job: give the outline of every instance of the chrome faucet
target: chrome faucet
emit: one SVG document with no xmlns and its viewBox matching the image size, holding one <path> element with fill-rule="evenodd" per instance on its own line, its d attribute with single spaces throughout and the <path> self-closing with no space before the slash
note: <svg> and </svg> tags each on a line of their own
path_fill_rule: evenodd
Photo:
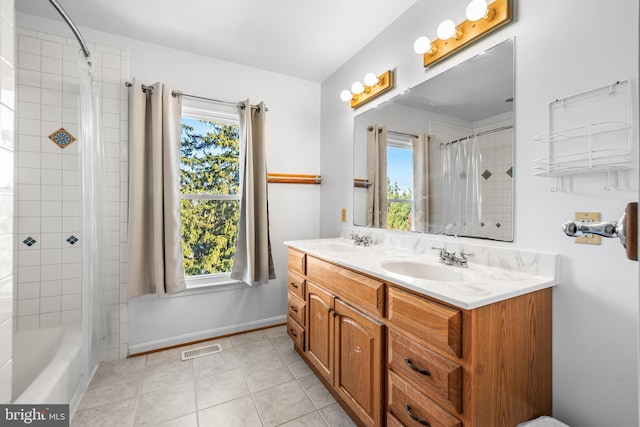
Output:
<svg viewBox="0 0 640 427">
<path fill-rule="evenodd" d="M 369 246 L 372 242 L 372 240 L 370 236 L 364 236 L 357 234 L 351 234 L 350 236 L 352 240 L 353 240 L 355 245 L 362 246 Z"/>
<path fill-rule="evenodd" d="M 463 249 L 460 251 L 459 255 L 456 255 L 456 252 L 448 252 L 445 247 L 432 247 L 432 249 L 440 251 L 439 258 L 440 262 L 446 265 L 451 265 L 464 268 L 468 268 L 468 263 L 467 256 L 473 256 L 474 254 Z"/>
</svg>

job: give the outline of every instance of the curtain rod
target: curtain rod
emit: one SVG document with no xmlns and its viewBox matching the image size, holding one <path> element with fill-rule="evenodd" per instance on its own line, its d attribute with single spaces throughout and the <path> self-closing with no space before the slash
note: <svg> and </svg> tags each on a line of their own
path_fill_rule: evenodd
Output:
<svg viewBox="0 0 640 427">
<path fill-rule="evenodd" d="M 387 133 L 392 134 L 410 137 L 417 138 L 419 137 L 417 135 L 400 132 L 391 130 L 387 130 Z M 366 129 L 368 129 L 368 131 L 372 131 L 374 127 L 370 126 Z M 381 133 L 382 131 L 383 130 L 379 128 L 377 133 Z"/>
<path fill-rule="evenodd" d="M 204 97 L 188 94 L 178 91 L 172 91 L 172 97 L 180 96 L 192 98 L 220 104 L 224 105 L 233 106 L 237 106 L 244 109 L 245 107 L 244 102 L 233 102 Z M 153 93 L 153 86 L 147 86 L 143 84 L 142 86 L 142 90 L 145 94 L 148 89 L 152 95 Z M 126 87 L 132 87 L 132 83 L 128 82 L 124 82 Z M 259 111 L 259 107 L 255 105 L 251 105 L 251 108 Z M 270 109 L 265 108 L 266 112 Z"/>
<path fill-rule="evenodd" d="M 474 137 L 484 136 L 485 135 L 501 131 L 511 129 L 513 128 L 513 125 L 509 125 L 505 126 L 480 132 L 468 135 L 464 137 L 451 141 L 447 143 L 440 143 L 441 146 L 446 145 L 454 144 L 455 143 L 464 141 Z"/>
</svg>

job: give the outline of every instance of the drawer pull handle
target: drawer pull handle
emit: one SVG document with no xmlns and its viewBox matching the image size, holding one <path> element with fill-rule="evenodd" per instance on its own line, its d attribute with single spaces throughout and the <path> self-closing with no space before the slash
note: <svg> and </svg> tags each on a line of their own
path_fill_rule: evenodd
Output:
<svg viewBox="0 0 640 427">
<path fill-rule="evenodd" d="M 290 306 L 291 311 L 296 312 L 297 314 L 298 310 L 297 307 L 293 305 Z"/>
<path fill-rule="evenodd" d="M 429 427 L 432 425 L 427 421 L 422 419 L 416 416 L 411 409 L 411 408 L 406 402 L 404 405 L 407 412 L 410 417 L 415 421 L 422 425 L 427 426 L 425 427 Z"/>
<path fill-rule="evenodd" d="M 431 373 L 427 370 L 421 369 L 414 366 L 409 358 L 404 358 L 405 363 L 414 371 L 426 376 L 431 376 Z"/>
<path fill-rule="evenodd" d="M 293 329 L 290 329 L 289 331 L 292 336 L 297 338 L 297 335 Z"/>
<path fill-rule="evenodd" d="M 290 285 L 295 288 L 297 289 L 300 287 L 297 285 L 293 282 L 291 282 Z"/>
</svg>

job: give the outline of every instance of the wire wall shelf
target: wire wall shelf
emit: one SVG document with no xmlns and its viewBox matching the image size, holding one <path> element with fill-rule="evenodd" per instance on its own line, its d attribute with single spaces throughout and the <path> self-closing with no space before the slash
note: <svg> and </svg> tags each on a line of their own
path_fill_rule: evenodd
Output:
<svg viewBox="0 0 640 427">
<path fill-rule="evenodd" d="M 628 81 L 619 81 L 613 84 L 561 99 L 557 99 L 549 103 L 548 114 L 547 133 L 535 136 L 533 140 L 546 145 L 546 155 L 533 161 L 533 172 L 535 176 L 557 177 L 557 185 L 551 191 L 564 191 L 566 186 L 565 178 L 568 176 L 595 173 L 607 173 L 607 183 L 603 188 L 607 190 L 619 188 L 621 171 L 633 169 L 632 145 L 631 99 Z"/>
</svg>

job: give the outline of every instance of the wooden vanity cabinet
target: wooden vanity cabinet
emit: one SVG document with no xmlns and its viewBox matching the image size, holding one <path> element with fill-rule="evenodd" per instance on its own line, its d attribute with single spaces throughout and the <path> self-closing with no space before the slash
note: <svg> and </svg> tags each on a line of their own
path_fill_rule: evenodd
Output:
<svg viewBox="0 0 640 427">
<path fill-rule="evenodd" d="M 298 251 L 290 250 L 289 255 L 288 290 L 288 299 L 287 332 L 294 342 L 294 345 L 301 351 L 305 351 L 306 317 L 306 282 L 304 275 L 306 272 L 306 254 Z"/>
<path fill-rule="evenodd" d="M 297 350 L 318 375 L 357 424 L 362 426 L 453 427 L 511 427 L 542 415 L 551 415 L 551 288 L 544 289 L 469 310 L 465 310 L 394 284 L 390 284 L 294 250 L 289 250 L 289 305 L 305 311 L 301 318 L 289 312 L 288 327 Z M 299 289 L 303 290 L 304 300 L 299 299 Z"/>
</svg>

